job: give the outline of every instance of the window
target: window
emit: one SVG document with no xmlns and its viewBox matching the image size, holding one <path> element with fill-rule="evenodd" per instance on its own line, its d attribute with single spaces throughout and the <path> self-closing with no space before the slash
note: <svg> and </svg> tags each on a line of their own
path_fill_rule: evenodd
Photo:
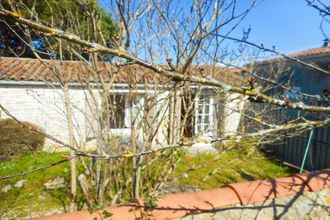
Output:
<svg viewBox="0 0 330 220">
<path fill-rule="evenodd" d="M 126 95 L 118 94 L 111 94 L 109 97 L 109 122 L 110 128 L 115 128 L 113 129 L 120 128 L 125 128 L 129 127 L 129 124 L 126 124 L 125 121 L 125 114 L 127 98 Z"/>
<path fill-rule="evenodd" d="M 196 134 L 209 132 L 212 131 L 213 125 L 213 97 L 212 97 L 208 94 L 202 94 L 196 98 L 195 105 L 195 132 Z"/>
<path fill-rule="evenodd" d="M 128 95 L 129 94 L 125 94 L 113 93 L 115 94 L 110 94 L 108 100 L 108 109 L 109 125 L 111 129 L 119 129 L 130 128 L 131 126 L 131 120 L 134 120 L 134 124 L 138 125 L 137 124 L 139 120 L 139 116 L 143 113 L 143 108 L 144 100 L 142 96 L 134 96 L 134 98 L 130 99 Z M 132 116 L 133 113 L 133 118 Z"/>
</svg>

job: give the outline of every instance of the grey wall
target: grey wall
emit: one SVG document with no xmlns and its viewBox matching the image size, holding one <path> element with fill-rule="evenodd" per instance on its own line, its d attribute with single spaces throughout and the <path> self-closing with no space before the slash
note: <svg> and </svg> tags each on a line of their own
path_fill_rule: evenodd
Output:
<svg viewBox="0 0 330 220">
<path fill-rule="evenodd" d="M 282 81 L 287 74 L 289 80 L 286 86 L 293 88 L 297 91 L 314 95 L 322 95 L 322 90 L 327 89 L 330 91 L 330 74 L 319 71 L 296 62 L 288 61 L 289 62 L 275 63 L 264 63 L 261 65 L 256 67 L 256 72 L 275 80 Z M 308 154 L 305 168 L 309 170 L 313 170 L 325 168 L 330 168 L 330 126 L 324 126 L 326 127 L 316 129 L 315 134 L 312 140 L 311 148 Z M 292 138 L 287 138 L 281 142 L 270 146 L 270 148 L 275 155 L 281 160 L 299 167 L 301 166 L 309 136 L 309 131 Z M 299 115 L 311 120 L 315 120 L 324 117 L 324 115 L 316 113 L 300 112 L 290 109 L 282 109 L 277 111 L 278 114 L 273 113 L 266 115 L 269 121 L 272 121 L 285 123 L 286 120 L 295 118 Z M 307 104 L 316 105 L 324 105 L 325 103 L 317 100 L 304 97 L 300 94 L 295 94 L 294 91 L 288 92 L 278 88 L 269 92 L 270 95 L 278 96 L 276 95 L 281 92 L 282 98 L 286 96 L 292 99 L 292 101 L 303 101 Z M 305 62 L 310 63 L 329 71 L 330 61 L 330 55 L 326 56 L 301 59 Z M 253 109 L 260 109 L 266 104 L 252 104 Z M 252 131 L 257 125 L 253 122 L 249 129 Z M 273 108 L 271 105 L 269 108 Z"/>
</svg>

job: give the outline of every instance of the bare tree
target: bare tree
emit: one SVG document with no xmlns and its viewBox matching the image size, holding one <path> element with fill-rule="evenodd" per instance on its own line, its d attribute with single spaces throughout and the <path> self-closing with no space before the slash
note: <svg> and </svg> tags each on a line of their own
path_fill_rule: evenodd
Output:
<svg viewBox="0 0 330 220">
<path fill-rule="evenodd" d="M 119 26 L 118 35 L 110 42 L 106 42 L 102 36 L 102 27 L 99 23 L 97 14 L 89 6 L 88 1 L 77 0 L 86 9 L 86 16 L 92 23 L 91 36 L 81 36 L 44 24 L 37 20 L 26 19 L 17 11 L 9 11 L 0 7 L 0 17 L 10 28 L 9 20 L 17 23 L 27 37 L 33 32 L 43 38 L 51 46 L 53 42 L 60 42 L 47 53 L 60 53 L 63 48 L 68 51 L 72 60 L 80 60 L 81 74 L 74 80 L 77 85 L 70 84 L 62 67 L 71 61 L 57 60 L 46 61 L 38 58 L 55 76 L 49 84 L 63 92 L 66 111 L 62 112 L 67 121 L 70 138 L 68 144 L 48 134 L 41 133 L 56 143 L 71 150 L 72 172 L 72 195 L 76 190 L 76 174 L 88 205 L 92 208 L 109 204 L 120 203 L 147 193 L 157 194 L 170 177 L 182 155 L 178 153 L 180 149 L 188 147 L 199 141 L 191 137 L 191 122 L 195 116 L 194 109 L 199 102 L 209 102 L 211 96 L 216 100 L 215 106 L 230 102 L 237 105 L 216 113 L 214 120 L 220 122 L 225 120 L 227 114 L 236 112 L 260 125 L 252 132 L 225 134 L 220 130 L 212 134 L 212 142 L 234 141 L 238 142 L 243 138 L 259 138 L 258 141 L 266 143 L 274 139 L 274 134 L 281 140 L 290 130 L 290 135 L 296 135 L 313 127 L 321 127 L 330 123 L 330 107 L 300 102 L 290 102 L 280 95 L 269 93 L 279 87 L 284 90 L 290 90 L 289 86 L 277 82 L 285 67 L 280 65 L 274 66 L 272 70 L 262 75 L 255 71 L 255 65 L 237 66 L 230 58 L 227 50 L 221 50 L 224 40 L 231 40 L 256 48 L 255 54 L 262 52 L 269 52 L 325 73 L 330 72 L 317 66 L 243 39 L 234 38 L 229 36 L 242 20 L 258 5 L 259 1 L 255 1 L 243 11 L 237 11 L 236 1 L 217 0 L 211 1 L 192 1 L 183 6 L 180 2 L 156 0 L 129 1 L 119 0 L 109 1 L 108 6 Z M 272 111 L 283 108 L 323 114 L 320 120 L 295 119 L 281 123 L 272 119 L 263 118 Z M 82 109 L 72 102 L 70 92 L 75 90 L 76 85 L 85 96 L 86 109 Z M 88 138 L 81 134 L 78 125 L 74 123 L 75 114 L 85 115 L 88 128 Z M 248 101 L 266 104 L 251 114 L 243 111 L 241 104 Z M 245 72 L 246 78 L 229 72 L 223 65 L 238 67 Z M 126 74 L 125 85 L 121 85 L 125 93 L 120 93 L 116 81 L 119 74 Z M 116 132 L 115 128 L 127 128 L 130 137 L 123 141 Z M 77 156 L 84 168 L 84 172 L 75 174 L 75 161 Z M 157 176 L 149 177 L 150 166 L 157 165 Z M 19 120 L 0 103 L 1 109 L 12 118 Z M 38 52 L 29 41 L 24 43 L 38 56 Z M 222 154 L 236 146 L 232 145 L 221 152 L 215 160 L 219 159 Z M 159 134 L 166 136 L 165 144 L 158 138 Z M 205 122 L 202 126 L 205 132 L 210 129 Z M 157 164 L 161 157 L 166 159 L 161 164 Z M 75 23 L 74 30 L 79 30 L 79 24 Z M 243 58 L 243 50 L 237 55 Z M 129 120 L 125 120 L 126 113 L 130 116 Z M 90 153 L 90 147 L 95 151 Z M 37 134 L 42 132 L 34 130 Z"/>
<path fill-rule="evenodd" d="M 316 0 L 305 0 L 308 5 L 309 6 L 317 10 L 322 19 L 320 23 L 320 29 L 322 33 L 325 38 L 325 44 L 328 44 L 329 36 L 327 32 L 329 32 L 326 30 L 328 30 L 330 22 L 330 12 L 329 3 L 326 2 L 328 1 Z"/>
</svg>

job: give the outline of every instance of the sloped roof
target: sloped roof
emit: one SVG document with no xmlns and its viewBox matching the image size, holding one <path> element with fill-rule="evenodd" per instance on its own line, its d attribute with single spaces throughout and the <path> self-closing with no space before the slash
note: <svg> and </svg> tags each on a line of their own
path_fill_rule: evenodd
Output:
<svg viewBox="0 0 330 220">
<path fill-rule="evenodd" d="M 290 54 L 285 57 L 281 56 L 278 56 L 273 58 L 260 61 L 256 62 L 256 64 L 266 64 L 276 62 L 286 61 L 290 59 L 286 57 L 292 57 L 291 58 L 295 59 L 305 59 L 318 58 L 323 56 L 329 56 L 330 58 L 330 46 L 323 46 L 325 47 L 314 48 L 297 52 Z"/>
<path fill-rule="evenodd" d="M 98 62 L 97 65 L 98 72 L 94 71 L 92 67 L 81 61 L 69 61 L 49 60 L 43 59 L 43 60 L 28 58 L 0 57 L 0 80 L 23 81 L 39 81 L 46 82 L 58 81 L 56 76 L 60 76 L 61 80 L 68 82 L 99 82 L 101 78 L 106 81 L 110 81 L 113 77 L 115 83 L 133 83 L 142 84 L 146 83 L 151 84 L 164 84 L 170 82 L 170 79 L 160 75 L 147 68 L 137 65 L 127 65 L 119 67 L 107 62 Z M 200 77 L 211 76 L 218 80 L 228 83 L 237 84 L 242 81 L 240 75 L 237 70 L 233 71 L 219 67 L 215 67 L 203 66 L 204 71 L 200 72 L 196 66 L 189 69 L 188 74 Z"/>
<path fill-rule="evenodd" d="M 114 82 L 119 83 L 124 83 L 131 82 L 129 83 L 159 82 L 163 82 L 167 79 L 157 74 L 154 74 L 148 69 L 135 65 L 130 65 L 119 67 L 121 68 L 116 67 L 110 63 L 102 62 L 97 63 L 98 72 L 94 71 L 92 67 L 81 61 L 69 61 L 49 60 L 43 60 L 27 58 L 0 57 L 0 80 L 29 81 L 58 81 L 56 76 L 60 76 L 62 81 L 71 82 L 99 82 L 101 77 L 106 81 L 110 81 L 114 76 Z"/>
<path fill-rule="evenodd" d="M 277 56 L 272 58 L 259 61 L 251 62 L 253 63 L 246 64 L 246 67 L 255 66 L 274 65 L 272 64 L 278 63 L 282 63 L 282 62 L 286 63 L 295 62 L 294 60 L 297 59 L 304 62 L 309 63 L 311 63 L 319 61 L 330 61 L 330 46 L 322 46 L 324 47 L 314 48 L 297 52 L 284 56 Z"/>
<path fill-rule="evenodd" d="M 309 56 L 322 55 L 329 54 L 330 56 L 330 46 L 323 46 L 325 47 L 316 48 L 305 50 L 299 52 L 293 53 L 289 55 L 288 56 L 296 58 L 308 57 Z"/>
</svg>

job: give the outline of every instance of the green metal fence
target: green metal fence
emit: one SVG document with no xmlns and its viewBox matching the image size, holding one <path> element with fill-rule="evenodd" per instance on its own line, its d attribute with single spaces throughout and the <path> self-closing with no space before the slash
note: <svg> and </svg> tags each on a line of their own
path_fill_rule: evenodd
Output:
<svg viewBox="0 0 330 220">
<path fill-rule="evenodd" d="M 295 137 L 285 138 L 278 143 L 266 146 L 267 151 L 270 150 L 270 152 L 276 156 L 280 161 L 288 163 L 305 170 L 317 170 L 319 169 L 330 168 L 330 126 L 325 126 L 325 127 L 309 130 Z M 268 106 L 263 103 L 251 103 L 248 109 L 252 109 L 252 111 L 246 111 L 249 116 L 256 117 L 253 112 L 260 112 L 266 109 L 271 109 L 266 112 L 266 117 L 264 117 L 268 122 L 278 124 L 284 124 L 302 115 L 299 112 L 289 115 L 286 109 L 276 109 L 272 106 Z M 245 127 L 245 132 L 253 132 L 266 128 L 252 120 L 246 117 L 245 116 L 241 122 L 241 128 Z"/>
<path fill-rule="evenodd" d="M 270 149 L 281 161 L 289 163 L 298 167 L 304 166 L 302 168 L 306 170 L 315 170 L 327 168 L 330 168 L 330 126 L 326 126 L 321 128 L 315 128 L 311 136 L 311 131 L 307 131 L 300 135 L 292 138 L 286 138 L 280 143 L 274 144 L 269 147 Z M 308 143 L 310 139 L 310 145 L 308 150 Z M 303 162 L 305 157 L 305 164 Z"/>
</svg>

